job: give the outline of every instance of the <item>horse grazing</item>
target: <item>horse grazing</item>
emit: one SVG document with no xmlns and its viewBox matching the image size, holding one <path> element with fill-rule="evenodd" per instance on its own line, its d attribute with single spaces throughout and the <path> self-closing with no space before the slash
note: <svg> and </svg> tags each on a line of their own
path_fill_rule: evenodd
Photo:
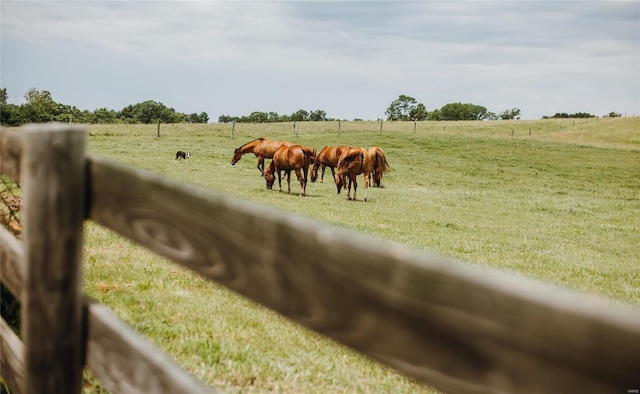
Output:
<svg viewBox="0 0 640 394">
<path fill-rule="evenodd" d="M 318 153 L 314 160 L 312 169 L 311 174 L 311 181 L 316 182 L 318 175 L 318 168 L 321 168 L 322 172 L 320 181 L 322 184 L 324 178 L 325 168 L 328 167 L 331 169 L 332 177 L 336 178 L 335 177 L 334 167 L 336 167 L 341 154 L 350 147 L 342 145 L 337 147 L 326 146 Z"/>
<path fill-rule="evenodd" d="M 364 174 L 364 202 L 367 202 L 367 191 L 370 177 L 374 170 L 375 157 L 371 155 L 367 149 L 361 148 L 350 148 L 340 156 L 334 178 L 336 183 L 337 191 L 339 195 L 343 187 L 347 189 L 347 199 L 356 201 L 357 181 L 357 175 Z M 353 183 L 353 198 L 351 198 L 351 187 Z"/>
<path fill-rule="evenodd" d="M 373 167 L 373 171 L 372 175 L 374 187 L 382 187 L 381 184 L 382 177 L 384 172 L 387 172 L 390 168 L 383 150 L 378 147 L 372 147 L 367 150 L 370 156 L 374 161 Z"/>
<path fill-rule="evenodd" d="M 240 147 L 235 149 L 231 162 L 234 166 L 241 158 L 243 154 L 252 153 L 258 158 L 257 167 L 261 174 L 264 174 L 264 159 L 266 158 L 271 159 L 278 148 L 283 145 L 291 147 L 292 143 L 287 141 L 278 141 L 266 139 L 261 137 L 244 144 Z"/>
<path fill-rule="evenodd" d="M 307 147 L 300 145 L 290 145 L 292 146 L 281 145 L 273 155 L 272 160 L 267 169 L 263 174 L 265 178 L 267 189 L 271 189 L 275 181 L 275 174 L 277 173 L 280 192 L 282 191 L 281 180 L 281 172 L 286 170 L 288 189 L 288 193 L 290 193 L 290 181 L 291 171 L 294 170 L 301 185 L 301 196 L 306 196 L 306 187 L 308 176 L 308 170 L 311 162 L 315 156 L 315 151 Z"/>
</svg>

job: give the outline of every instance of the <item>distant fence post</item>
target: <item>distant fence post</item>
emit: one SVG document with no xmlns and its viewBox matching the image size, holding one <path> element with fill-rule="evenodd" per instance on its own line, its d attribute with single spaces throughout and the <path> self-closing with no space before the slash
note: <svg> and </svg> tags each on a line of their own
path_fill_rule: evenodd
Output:
<svg viewBox="0 0 640 394">
<path fill-rule="evenodd" d="M 416 133 L 417 123 L 418 122 L 414 121 L 414 135 Z"/>
<path fill-rule="evenodd" d="M 235 124 L 236 124 L 235 119 L 232 123 L 231 134 L 231 138 L 234 138 L 234 134 Z"/>
<path fill-rule="evenodd" d="M 338 120 L 338 134 L 342 133 L 341 132 L 341 122 L 339 118 Z"/>
<path fill-rule="evenodd" d="M 160 135 L 160 118 L 158 118 L 157 127 L 157 136 L 159 139 Z"/>
<path fill-rule="evenodd" d="M 380 120 L 380 133 L 382 133 L 383 121 L 384 120 Z"/>
<path fill-rule="evenodd" d="M 84 343 L 83 339 L 81 271 L 83 229 L 85 197 L 85 145 L 86 137 L 84 129 L 58 124 L 28 126 L 24 128 L 21 173 L 24 209 L 22 218 L 25 267 L 21 326 L 23 338 L 25 367 L 22 388 L 24 393 L 80 393 L 82 389 Z"/>
</svg>

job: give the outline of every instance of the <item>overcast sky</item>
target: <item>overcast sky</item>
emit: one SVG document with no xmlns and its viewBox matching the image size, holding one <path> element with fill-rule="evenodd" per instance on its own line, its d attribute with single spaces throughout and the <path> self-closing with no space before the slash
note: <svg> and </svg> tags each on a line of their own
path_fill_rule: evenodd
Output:
<svg viewBox="0 0 640 394">
<path fill-rule="evenodd" d="M 329 118 L 375 120 L 383 117 L 390 103 L 402 94 L 413 97 L 430 111 L 454 102 L 478 104 L 497 114 L 507 109 L 520 108 L 523 119 L 536 119 L 559 112 L 585 112 L 601 116 L 613 111 L 629 115 L 640 113 L 640 1 L 413 1 L 407 2 L 311 1 L 93 1 L 89 2 L 61 1 L 1 1 L 1 86 L 7 88 L 10 103 L 21 104 L 28 89 L 48 90 L 57 102 L 92 111 L 104 107 L 116 110 L 151 99 L 183 113 L 206 112 L 212 122 L 222 115 L 241 116 L 260 111 L 288 115 L 300 110 L 324 110 Z"/>
</svg>

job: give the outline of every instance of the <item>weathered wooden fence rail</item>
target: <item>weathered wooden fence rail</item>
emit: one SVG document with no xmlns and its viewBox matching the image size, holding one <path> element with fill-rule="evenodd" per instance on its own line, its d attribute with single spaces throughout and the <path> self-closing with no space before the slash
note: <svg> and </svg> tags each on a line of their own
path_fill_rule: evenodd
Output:
<svg viewBox="0 0 640 394">
<path fill-rule="evenodd" d="M 281 213 L 84 153 L 84 131 L 59 125 L 48 125 L 1 131 L 0 173 L 22 181 L 24 198 L 24 230 L 22 242 L 0 227 L 2 281 L 22 302 L 23 341 L 19 340 L 3 320 L 0 326 L 2 376 L 14 393 L 79 392 L 84 364 L 113 392 L 201 392 L 210 390 L 120 321 L 105 307 L 84 297 L 80 288 L 82 221 L 88 218 L 307 327 L 442 390 L 457 393 L 534 392 L 624 393 L 640 386 L 638 363 L 640 351 L 640 308 L 596 297 L 575 293 L 500 272 L 474 268 L 392 243 L 367 238 L 294 215 Z"/>
</svg>

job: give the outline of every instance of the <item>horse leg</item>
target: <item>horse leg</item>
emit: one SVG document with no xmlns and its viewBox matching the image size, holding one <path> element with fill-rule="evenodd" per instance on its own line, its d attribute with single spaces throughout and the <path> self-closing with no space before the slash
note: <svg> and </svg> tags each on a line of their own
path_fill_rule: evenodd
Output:
<svg viewBox="0 0 640 394">
<path fill-rule="evenodd" d="M 356 201 L 356 197 L 357 183 L 357 176 L 354 176 L 353 179 L 353 187 L 354 191 L 353 196 L 353 201 Z M 366 182 L 365 184 L 365 190 L 366 188 Z"/>
<path fill-rule="evenodd" d="M 301 187 L 301 191 L 300 196 L 304 196 L 305 195 L 304 184 L 304 180 L 301 173 L 300 169 L 296 169 L 295 171 L 296 175 Z"/>
<path fill-rule="evenodd" d="M 261 172 L 262 176 L 264 176 L 264 157 L 260 156 L 258 158 L 257 167 L 260 172 Z"/>
<path fill-rule="evenodd" d="M 279 191 L 282 192 L 281 177 L 282 173 L 281 175 L 281 170 L 277 170 L 278 174 L 278 181 L 279 187 Z"/>
<path fill-rule="evenodd" d="M 364 197 L 363 201 L 365 202 L 367 201 L 367 197 L 368 185 L 371 180 L 370 175 L 366 175 L 365 173 L 364 193 Z"/>
<path fill-rule="evenodd" d="M 325 172 L 326 166 L 323 162 L 321 165 L 321 170 L 322 172 L 321 177 L 321 181 L 319 182 L 323 183 L 324 174 Z M 333 172 L 332 173 L 333 175 Z"/>
<path fill-rule="evenodd" d="M 288 190 L 288 194 L 290 194 L 290 184 L 291 170 L 287 171 L 287 178 Z"/>
</svg>

